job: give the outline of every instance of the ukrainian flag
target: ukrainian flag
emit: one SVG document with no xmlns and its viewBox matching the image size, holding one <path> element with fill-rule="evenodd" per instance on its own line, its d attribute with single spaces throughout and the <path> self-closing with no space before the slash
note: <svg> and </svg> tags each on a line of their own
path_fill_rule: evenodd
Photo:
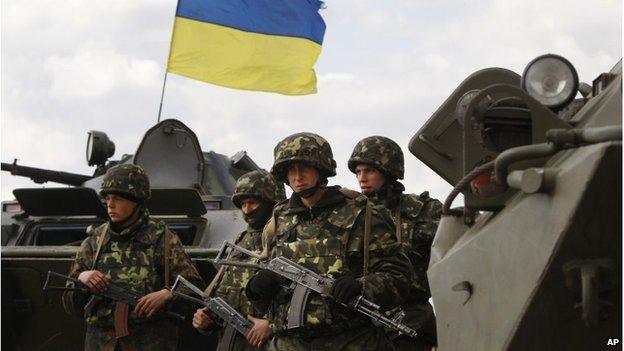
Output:
<svg viewBox="0 0 624 351">
<path fill-rule="evenodd" d="M 316 93 L 316 77 L 313 67 L 320 53 L 326 25 L 318 12 L 322 2 L 317 0 L 179 0 L 175 20 L 167 71 L 191 78 L 231 88 L 274 92 L 290 95 L 300 95 Z"/>
</svg>

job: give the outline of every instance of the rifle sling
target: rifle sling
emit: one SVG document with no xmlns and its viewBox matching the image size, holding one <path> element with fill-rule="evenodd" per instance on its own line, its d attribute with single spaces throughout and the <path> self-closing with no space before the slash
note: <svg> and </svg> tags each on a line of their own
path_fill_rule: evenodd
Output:
<svg viewBox="0 0 624 351">
<path fill-rule="evenodd" d="M 365 214 L 364 232 L 363 253 L 363 277 L 366 277 L 368 274 L 369 252 L 369 244 L 371 232 L 372 210 L 372 206 L 369 200 L 367 200 Z"/>
<path fill-rule="evenodd" d="M 209 296 L 208 297 L 212 296 L 212 294 L 214 290 L 220 281 L 225 271 L 226 267 L 227 266 L 221 266 L 213 279 L 208 286 L 205 291 L 205 296 Z"/>
<path fill-rule="evenodd" d="M 263 244 L 262 242 L 263 249 L 260 255 L 264 259 L 268 259 L 270 255 L 270 247 L 275 236 L 276 232 L 276 223 L 275 214 L 273 214 L 265 226 L 262 234 Z"/>
<path fill-rule="evenodd" d="M 395 212 L 394 223 L 395 221 L 395 231 L 396 239 L 398 243 L 401 243 L 402 239 L 401 232 L 401 218 L 400 213 L 401 209 L 401 205 L 399 202 L 399 205 Z"/>
<path fill-rule="evenodd" d="M 290 306 L 288 314 L 288 329 L 298 328 L 304 326 L 305 322 L 304 318 L 306 313 L 304 313 L 310 291 L 307 287 L 297 284 L 292 294 Z"/>
<path fill-rule="evenodd" d="M 164 236 L 164 270 L 165 279 L 164 280 L 165 284 L 165 288 L 170 289 L 171 285 L 170 284 L 170 277 L 169 256 L 169 238 L 170 234 L 169 233 L 170 231 L 168 227 L 165 229 Z"/>
<path fill-rule="evenodd" d="M 93 270 L 95 270 L 103 245 L 108 234 L 109 227 L 109 223 L 107 222 L 103 225 L 105 226 L 101 236 L 98 238 L 96 252 L 94 257 L 93 260 L 91 268 Z"/>
</svg>

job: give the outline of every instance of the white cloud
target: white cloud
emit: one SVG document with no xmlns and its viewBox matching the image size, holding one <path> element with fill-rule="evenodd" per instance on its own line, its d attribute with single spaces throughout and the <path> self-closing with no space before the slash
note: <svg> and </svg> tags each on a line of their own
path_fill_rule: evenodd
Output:
<svg viewBox="0 0 624 351">
<path fill-rule="evenodd" d="M 352 82 L 357 78 L 353 74 L 349 73 L 328 73 L 326 74 L 320 74 L 317 76 L 318 84 L 320 85 L 334 83 L 348 83 Z"/>
<path fill-rule="evenodd" d="M 519 73 L 534 56 L 549 52 L 561 53 L 574 64 L 582 80 L 590 81 L 598 74 L 609 69 L 621 55 L 621 2 L 608 0 L 586 1 L 513 1 L 509 0 L 424 2 L 406 0 L 387 2 L 367 0 L 343 0 L 328 3 L 328 8 L 321 12 L 328 27 L 322 53 L 316 68 L 320 92 L 314 96 L 293 97 L 233 90 L 169 75 L 162 118 L 179 118 L 195 131 L 204 149 L 231 155 L 244 148 L 263 167 L 270 168 L 274 145 L 288 134 L 305 130 L 319 133 L 330 141 L 339 164 L 338 175 L 333 182 L 356 187 L 353 175 L 347 170 L 346 161 L 357 141 L 369 135 L 378 134 L 393 138 L 402 146 L 406 156 L 407 191 L 419 192 L 428 188 L 436 197 L 444 198 L 450 187 L 409 153 L 406 146 L 410 138 L 464 78 L 476 70 L 491 66 L 506 67 Z M 2 21 L 1 159 L 6 162 L 17 156 L 25 164 L 80 173 L 92 172 L 84 160 L 85 133 L 91 129 L 104 130 L 117 144 L 116 158 L 135 151 L 142 135 L 156 120 L 175 2 L 166 0 L 139 1 L 115 0 L 4 0 L 0 2 Z M 2 199 L 9 198 L 12 187 L 32 184 L 2 172 Z"/>
<path fill-rule="evenodd" d="M 70 55 L 65 57 L 51 56 L 44 62 L 44 69 L 51 79 L 50 96 L 54 99 L 72 100 L 84 98 L 88 99 L 103 98 L 113 90 L 119 87 L 128 88 L 144 88 L 159 84 L 159 74 L 162 74 L 162 70 L 156 62 L 149 60 L 139 60 L 129 58 L 118 53 L 114 48 L 107 44 L 90 42 L 79 47 Z"/>
</svg>

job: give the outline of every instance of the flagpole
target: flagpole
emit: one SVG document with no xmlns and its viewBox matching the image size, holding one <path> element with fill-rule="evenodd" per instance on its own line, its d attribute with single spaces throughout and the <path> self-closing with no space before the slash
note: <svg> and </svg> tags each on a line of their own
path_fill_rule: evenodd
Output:
<svg viewBox="0 0 624 351">
<path fill-rule="evenodd" d="M 162 89 L 160 102 L 158 114 L 157 123 L 159 123 L 160 122 L 163 104 L 165 89 L 167 77 L 167 74 L 168 72 L 166 68 L 165 71 Z"/>
<path fill-rule="evenodd" d="M 162 109 L 166 84 L 168 72 L 168 64 L 170 60 L 172 44 L 175 30 L 175 22 L 178 11 L 180 0 L 178 0 L 175 11 L 173 20 L 171 36 L 168 55 L 167 56 L 167 61 L 165 66 L 165 70 L 162 89 L 160 102 L 157 120 L 157 123 L 159 123 L 161 118 Z"/>
</svg>

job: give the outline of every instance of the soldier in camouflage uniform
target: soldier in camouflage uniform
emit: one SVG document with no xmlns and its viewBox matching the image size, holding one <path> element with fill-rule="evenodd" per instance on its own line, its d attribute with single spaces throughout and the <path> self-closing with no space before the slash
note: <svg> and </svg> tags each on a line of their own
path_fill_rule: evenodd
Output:
<svg viewBox="0 0 624 351">
<path fill-rule="evenodd" d="M 372 136 L 363 139 L 357 143 L 348 162 L 349 169 L 356 175 L 363 194 L 377 204 L 382 205 L 390 211 L 396 225 L 396 238 L 404 245 L 412 263 L 416 275 L 410 296 L 410 300 L 405 304 L 404 309 L 407 315 L 403 321 L 421 334 L 419 341 L 423 346 L 435 344 L 435 321 L 432 308 L 428 302 L 430 294 L 426 273 L 430 256 L 431 245 L 442 211 L 442 204 L 437 200 L 430 197 L 426 191 L 419 195 L 413 194 L 402 194 L 405 188 L 398 180 L 404 178 L 404 158 L 401 148 L 391 139 L 380 136 Z M 391 333 L 395 347 L 401 350 L 416 350 L 413 340 L 405 336 L 397 337 Z"/>
<path fill-rule="evenodd" d="M 105 291 L 109 282 L 131 290 L 142 296 L 134 309 L 109 299 L 102 299 L 84 313 L 87 325 L 85 350 L 160 350 L 175 350 L 177 346 L 177 326 L 161 312 L 173 299 L 172 293 L 166 288 L 178 274 L 197 284 L 202 284 L 201 277 L 185 252 L 177 235 L 169 230 L 164 222 L 150 217 L 144 203 L 151 195 L 147 174 L 141 167 L 130 164 L 122 164 L 109 169 L 104 177 L 100 193 L 106 200 L 109 221 L 96 228 L 91 227 L 87 229 L 88 236 L 83 242 L 68 275 L 78 279 L 94 293 Z M 66 291 L 63 296 L 63 304 L 66 311 L 72 314 L 82 314 L 85 304 L 91 295 L 75 291 Z M 117 320 L 127 321 L 128 330 L 116 330 L 114 321 L 117 314 Z"/>
<path fill-rule="evenodd" d="M 272 334 L 267 320 L 258 317 L 244 293 L 244 289 L 249 279 L 258 270 L 251 268 L 232 266 L 223 266 L 204 293 L 210 296 L 222 297 L 229 304 L 251 320 L 254 324 L 248 335 L 247 339 L 230 326 L 226 326 L 221 333 L 218 350 L 255 350 L 265 344 Z M 248 225 L 247 229 L 238 236 L 235 243 L 247 249 L 258 253 L 262 252 L 262 230 L 269 219 L 275 204 L 285 199 L 284 184 L 276 181 L 271 174 L 263 170 L 248 172 L 237 180 L 232 200 L 235 205 L 240 208 Z M 204 335 L 216 329 L 207 309 L 198 309 L 193 320 L 193 325 Z M 237 253 L 229 257 L 230 260 L 249 261 L 256 264 L 255 259 L 250 259 L 244 255 Z"/>
<path fill-rule="evenodd" d="M 335 175 L 336 164 L 329 144 L 323 137 L 311 133 L 297 133 L 281 141 L 274 150 L 274 164 L 270 172 L 279 180 L 285 182 L 292 188 L 293 194 L 289 199 L 277 204 L 271 220 L 264 229 L 265 254 L 272 257 L 284 256 L 316 272 L 336 279 L 330 293 L 335 301 L 313 292 L 299 302 L 290 284 L 271 271 L 261 270 L 249 281 L 246 290 L 247 297 L 259 308 L 267 307 L 274 335 L 267 350 L 391 350 L 392 346 L 383 329 L 374 325 L 369 318 L 336 302 L 348 303 L 360 295 L 377 303 L 385 310 L 395 307 L 409 290 L 410 280 L 413 273 L 408 259 L 395 239 L 393 221 L 368 203 L 367 199 L 359 193 L 327 185 L 327 178 Z"/>
</svg>

